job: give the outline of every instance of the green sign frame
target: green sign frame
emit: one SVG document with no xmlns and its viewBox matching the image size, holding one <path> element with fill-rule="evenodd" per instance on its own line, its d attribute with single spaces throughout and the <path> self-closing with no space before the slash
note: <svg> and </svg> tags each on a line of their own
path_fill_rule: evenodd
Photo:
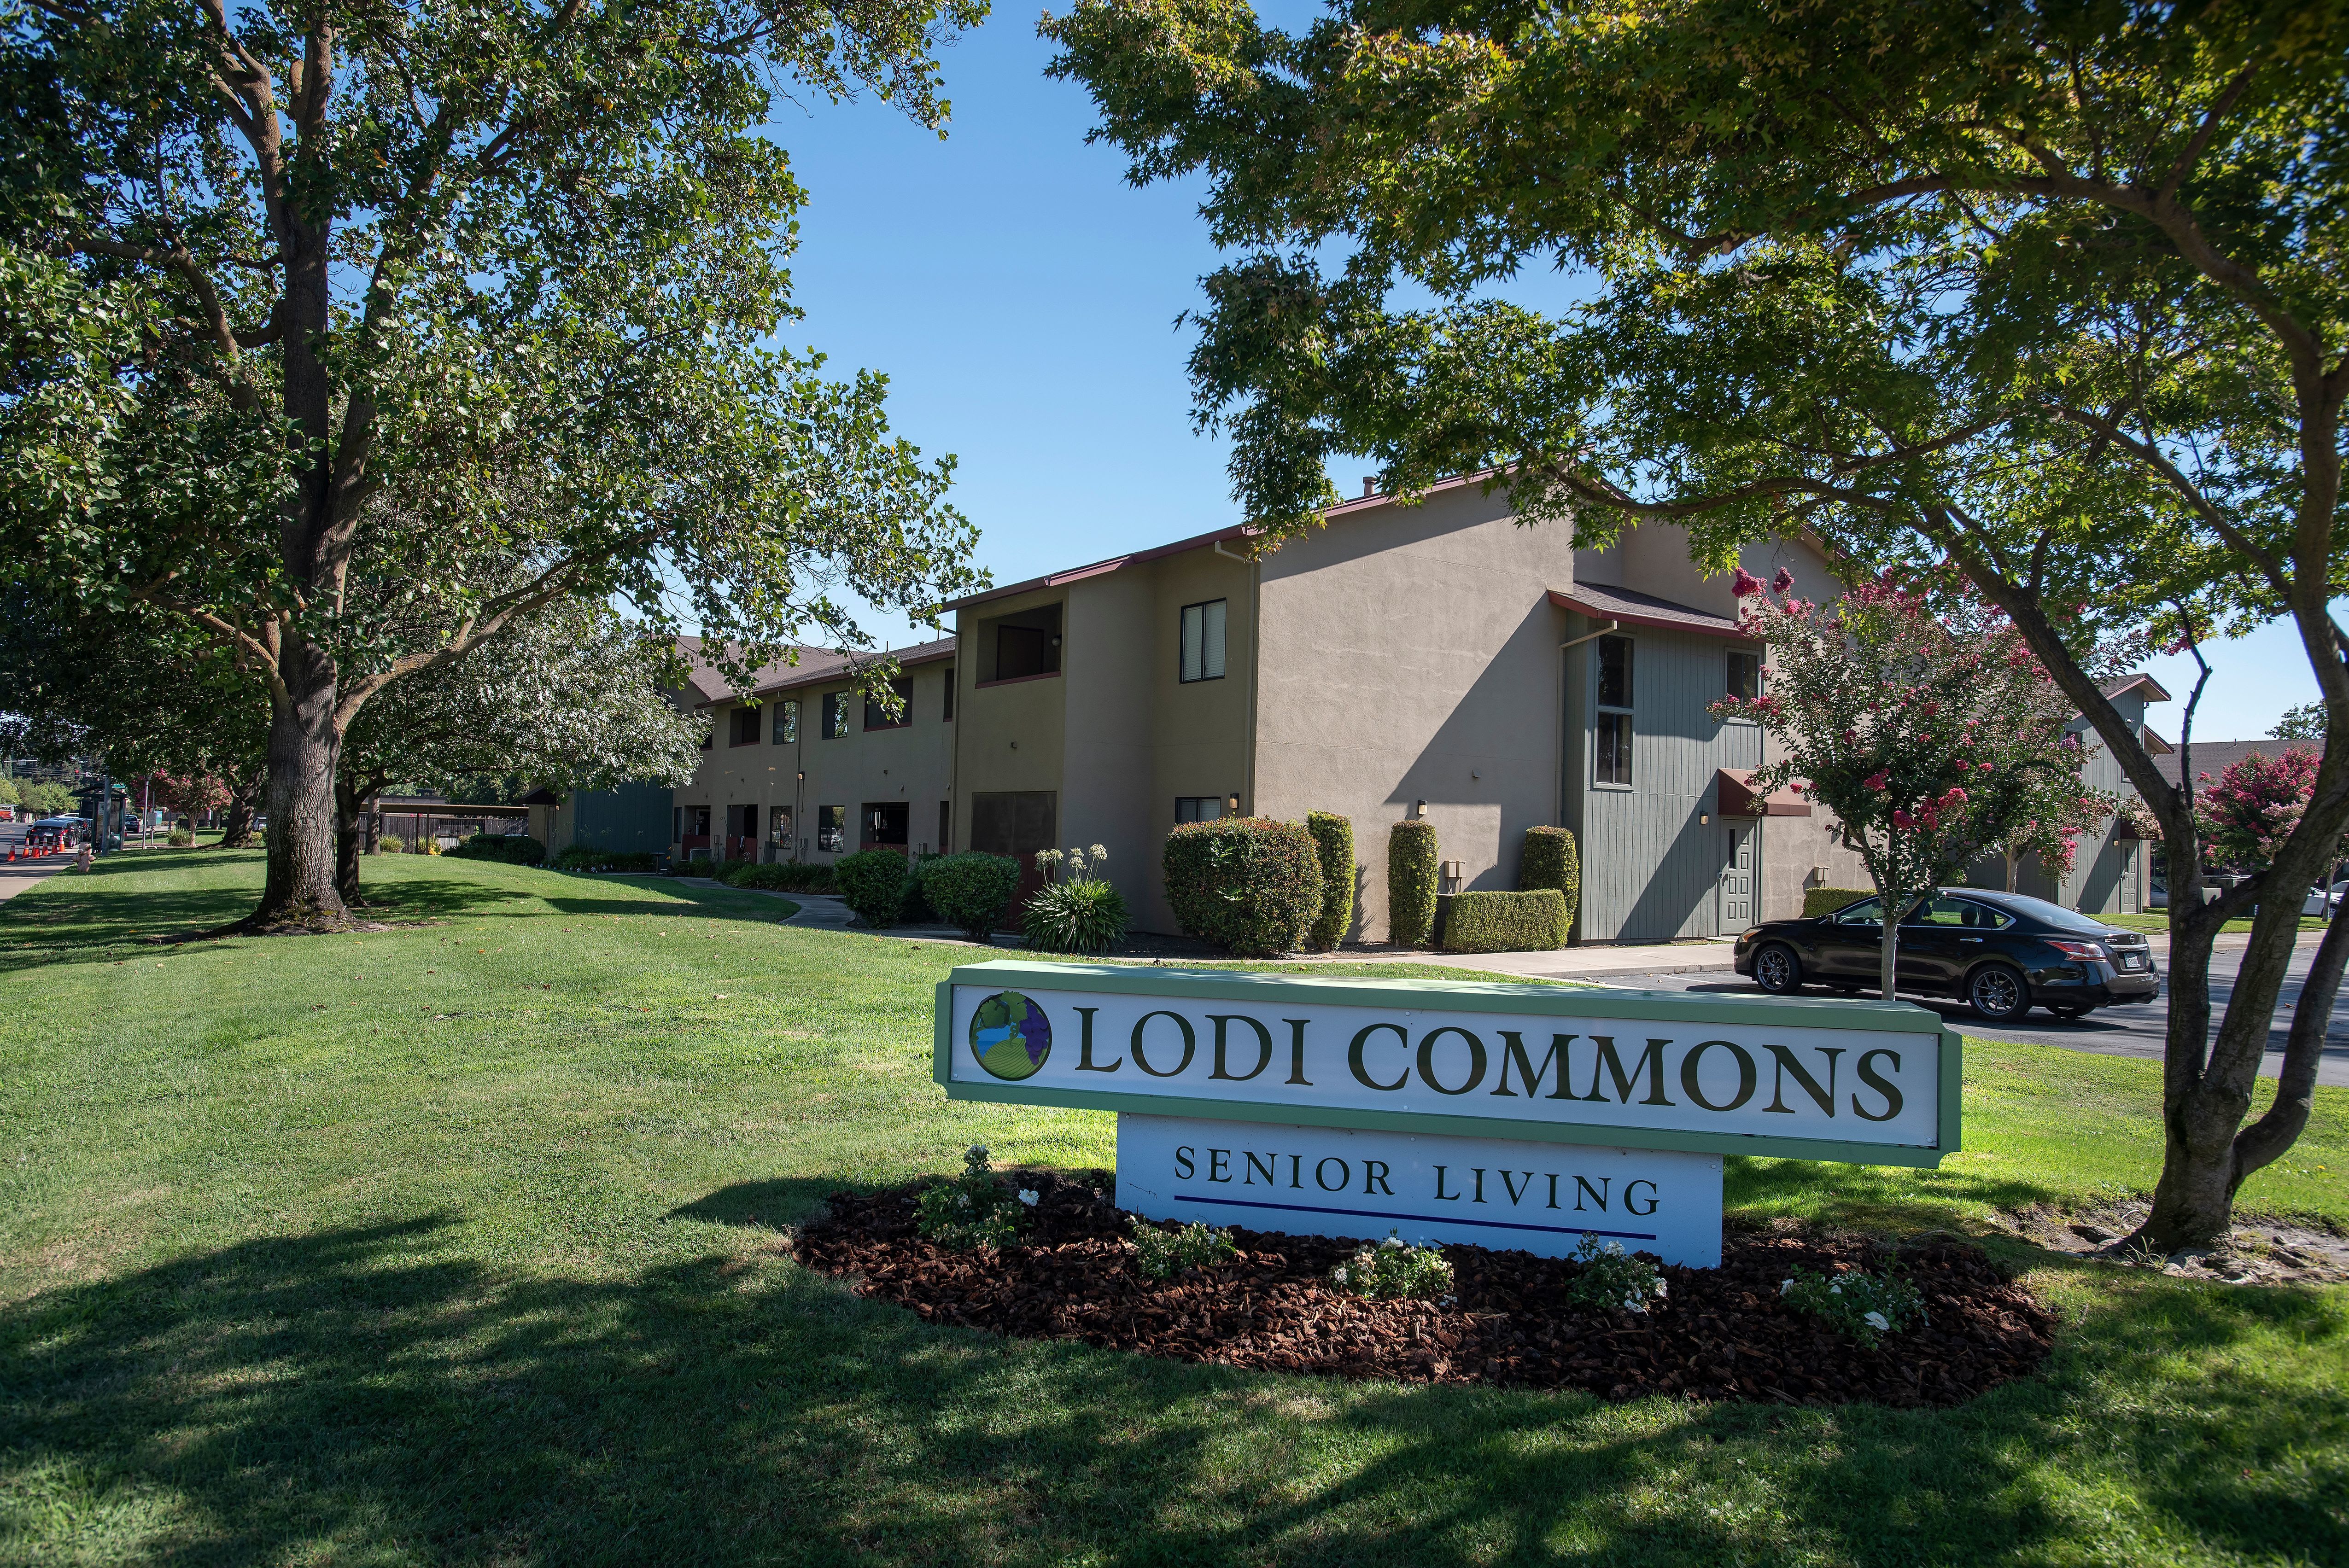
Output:
<svg viewBox="0 0 2349 1568">
<path fill-rule="evenodd" d="M 1822 998 L 1723 997 L 1462 980 L 1321 978 L 1307 974 L 1195 970 L 1096 964 L 999 960 L 958 966 L 936 987 L 934 1076 L 950 1099 L 1296 1125 L 1334 1127 L 1930 1169 L 1961 1148 L 1962 1040 L 1935 1013 L 1910 1004 Z M 1570 1014 L 1583 1017 L 1687 1023 L 1702 1017 L 1739 1025 L 1884 1031 L 1938 1037 L 1937 1137 L 1932 1147 L 1757 1134 L 1646 1129 L 1592 1122 L 1537 1122 L 1473 1116 L 1228 1100 L 1211 1097 L 958 1080 L 951 1077 L 953 993 L 957 985 L 1031 992 L 1102 992 L 1208 1002 L 1278 1005 L 1282 993 L 1307 992 L 1322 1005 L 1363 1006 L 1382 1003 L 1468 1012 Z"/>
</svg>

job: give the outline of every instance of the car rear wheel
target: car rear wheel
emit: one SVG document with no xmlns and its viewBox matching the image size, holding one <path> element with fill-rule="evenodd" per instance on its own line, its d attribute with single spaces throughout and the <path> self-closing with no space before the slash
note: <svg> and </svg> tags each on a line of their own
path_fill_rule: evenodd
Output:
<svg viewBox="0 0 2349 1568">
<path fill-rule="evenodd" d="M 1968 1000 L 1973 1011 L 1980 1016 L 1992 1021 L 2010 1021 L 2027 1013 L 2031 1004 L 2027 985 L 2021 973 L 2005 965 L 1989 965 L 1977 971 L 1968 984 Z"/>
<path fill-rule="evenodd" d="M 1799 959 L 1791 948 L 1781 943 L 1771 943 L 1762 947 L 1754 956 L 1753 976 L 1759 988 L 1774 995 L 1789 995 L 1798 990 L 1802 983 L 1802 968 Z"/>
</svg>

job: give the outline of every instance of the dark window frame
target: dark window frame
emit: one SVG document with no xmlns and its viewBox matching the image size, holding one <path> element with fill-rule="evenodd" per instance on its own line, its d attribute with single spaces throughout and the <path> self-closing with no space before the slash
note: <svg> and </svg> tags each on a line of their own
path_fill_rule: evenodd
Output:
<svg viewBox="0 0 2349 1568">
<path fill-rule="evenodd" d="M 828 740 L 844 738 L 848 735 L 849 699 L 853 693 L 853 689 L 846 688 L 825 693 L 822 695 L 822 738 Z"/>
<path fill-rule="evenodd" d="M 816 821 L 815 844 L 816 851 L 822 853 L 843 853 L 846 841 L 847 807 L 842 805 L 819 805 Z"/>
<path fill-rule="evenodd" d="M 878 707 L 869 688 L 864 695 L 863 728 L 866 731 L 898 729 L 910 727 L 914 720 L 913 699 L 913 682 L 911 676 L 900 676 L 888 683 L 901 700 L 901 717 L 893 721 L 888 719 L 885 711 Z"/>
<path fill-rule="evenodd" d="M 1761 696 L 1764 688 L 1762 667 L 1763 653 L 1751 649 L 1729 649 L 1724 655 L 1724 695 L 1735 698 L 1754 699 Z M 1750 680 L 1741 680 L 1741 673 L 1750 676 Z"/>
<path fill-rule="evenodd" d="M 730 748 L 759 744 L 761 727 L 760 708 L 748 705 L 738 705 L 730 710 Z"/>
<path fill-rule="evenodd" d="M 794 698 L 787 698 L 776 703 L 772 728 L 772 743 L 778 745 L 796 744 L 799 710 L 799 701 Z"/>
<path fill-rule="evenodd" d="M 944 681 L 942 722 L 954 722 L 957 685 L 957 669 L 955 665 L 949 664 L 944 666 Z"/>
<path fill-rule="evenodd" d="M 1598 638 L 1594 651 L 1594 684 L 1595 691 L 1591 787 L 1609 790 L 1635 789 L 1636 717 L 1636 639 L 1612 634 Z M 1608 655 L 1610 645 L 1619 651 L 1619 686 L 1609 701 Z"/>
<path fill-rule="evenodd" d="M 1178 823 L 1223 820 L 1228 811 L 1228 794 L 1212 796 L 1174 798 L 1174 820 Z M 1203 808 L 1213 808 L 1209 814 L 1201 814 Z M 1185 815 L 1186 808 L 1191 814 Z"/>
<path fill-rule="evenodd" d="M 1221 597 L 1182 606 L 1178 615 L 1178 684 L 1188 685 L 1226 678 L 1228 665 L 1228 597 Z M 1216 667 L 1213 674 L 1206 673 L 1209 645 L 1207 611 L 1220 606 L 1224 612 L 1216 620 L 1213 643 Z M 1192 665 L 1191 634 L 1191 615 L 1194 611 L 1199 612 L 1198 674 L 1189 673 Z"/>
</svg>

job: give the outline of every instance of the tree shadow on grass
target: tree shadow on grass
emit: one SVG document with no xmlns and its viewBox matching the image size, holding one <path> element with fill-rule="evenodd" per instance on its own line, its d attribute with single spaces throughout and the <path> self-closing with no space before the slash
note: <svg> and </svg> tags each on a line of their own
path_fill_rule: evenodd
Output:
<svg viewBox="0 0 2349 1568">
<path fill-rule="evenodd" d="M 430 1219 L 250 1243 L 0 1309 L 0 1537 L 15 1553 L 231 1564 L 318 1556 L 578 1563 L 835 1562 L 1464 1564 L 1511 1559 L 1716 1563 L 1809 1555 L 1868 1564 L 2096 1554 L 2112 1498 L 2074 1518 L 2065 1488 L 2135 1487 L 2149 1522 L 2198 1536 L 2213 1551 L 2291 1555 L 2337 1535 L 2344 1394 L 2241 1357 L 2230 1377 L 2178 1380 L 2180 1361 L 2273 1342 L 2338 1350 L 2342 1311 L 2308 1294 L 2198 1292 L 2158 1284 L 2112 1292 L 2043 1382 L 2010 1387 L 1960 1412 L 1599 1404 L 1587 1398 L 1300 1380 L 934 1328 L 767 1255 L 700 1257 L 604 1280 L 515 1274 L 457 1254 L 448 1223 Z M 780 1185 L 706 1201 L 719 1218 L 738 1198 L 784 1207 L 807 1194 Z"/>
<path fill-rule="evenodd" d="M 1820 1222 L 1902 1234 L 1935 1230 L 1978 1231 L 1980 1226 L 1966 1211 L 1975 1204 L 2013 1212 L 2034 1203 L 2068 1203 L 2079 1198 L 2077 1190 L 2033 1178 L 2018 1165 L 1997 1169 L 1951 1167 L 1931 1171 L 1781 1159 L 1731 1157 L 1723 1161 L 1723 1202 L 1730 1213 L 1791 1215 Z"/>
<path fill-rule="evenodd" d="M 694 1220 L 742 1227 L 775 1230 L 806 1222 L 822 1211 L 828 1197 L 837 1191 L 871 1191 L 876 1184 L 828 1178 L 787 1178 L 734 1183 L 669 1212 L 666 1220 Z"/>
</svg>

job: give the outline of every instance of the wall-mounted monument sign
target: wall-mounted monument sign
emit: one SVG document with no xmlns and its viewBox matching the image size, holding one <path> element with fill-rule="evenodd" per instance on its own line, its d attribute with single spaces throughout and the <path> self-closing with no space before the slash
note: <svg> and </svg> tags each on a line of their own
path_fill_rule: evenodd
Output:
<svg viewBox="0 0 2349 1568">
<path fill-rule="evenodd" d="M 1931 1011 L 1905 1004 L 1590 990 L 1501 983 L 1319 979 L 1306 975 L 1006 961 L 957 967 L 937 991 L 935 1075 L 949 1096 L 1119 1111 L 1118 1205 L 1147 1216 L 1304 1233 L 1460 1242 L 1559 1256 L 1591 1232 L 1671 1262 L 1714 1267 L 1721 1258 L 1722 1156 L 1732 1153 L 1930 1168 L 1960 1146 L 1960 1040 Z"/>
</svg>

